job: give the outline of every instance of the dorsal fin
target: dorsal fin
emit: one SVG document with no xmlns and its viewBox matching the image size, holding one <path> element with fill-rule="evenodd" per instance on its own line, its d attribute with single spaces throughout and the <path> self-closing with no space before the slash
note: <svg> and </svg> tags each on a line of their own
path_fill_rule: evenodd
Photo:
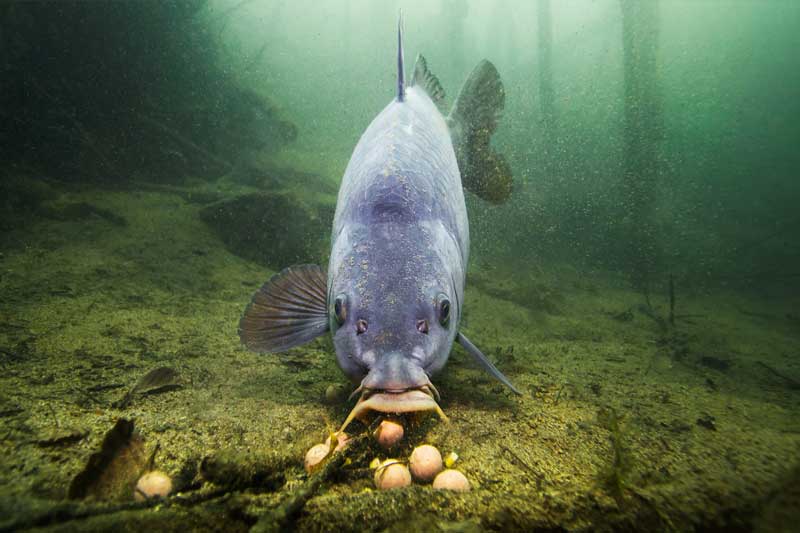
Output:
<svg viewBox="0 0 800 533">
<path fill-rule="evenodd" d="M 418 85 L 423 88 L 428 95 L 437 106 L 441 112 L 445 113 L 445 92 L 436 76 L 429 71 L 426 60 L 420 53 L 416 59 L 415 65 L 411 82 L 412 87 Z"/>
<path fill-rule="evenodd" d="M 398 21 L 398 29 L 397 33 L 398 37 L 397 67 L 398 71 L 397 78 L 397 99 L 399 102 L 403 102 L 405 98 L 404 73 L 403 45 L 402 36 L 402 11 L 400 11 Z"/>
</svg>

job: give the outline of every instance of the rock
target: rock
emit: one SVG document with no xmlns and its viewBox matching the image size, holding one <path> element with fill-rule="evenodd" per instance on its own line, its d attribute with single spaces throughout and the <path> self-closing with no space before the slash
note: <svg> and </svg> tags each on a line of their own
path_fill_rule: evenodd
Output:
<svg viewBox="0 0 800 533">
<path fill-rule="evenodd" d="M 335 199 L 331 197 L 308 199 L 293 191 L 247 193 L 222 200 L 206 206 L 200 211 L 200 218 L 213 229 L 232 253 L 267 266 L 278 271 L 293 264 L 313 262 L 318 264 L 328 253 L 330 229 L 335 208 Z"/>
</svg>

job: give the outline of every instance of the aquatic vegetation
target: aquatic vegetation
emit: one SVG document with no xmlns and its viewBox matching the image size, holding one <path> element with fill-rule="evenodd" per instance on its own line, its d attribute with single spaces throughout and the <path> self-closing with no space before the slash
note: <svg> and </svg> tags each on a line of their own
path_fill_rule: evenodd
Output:
<svg viewBox="0 0 800 533">
<path fill-rule="evenodd" d="M 599 474 L 600 483 L 614 498 L 620 505 L 624 500 L 624 493 L 629 481 L 629 476 L 632 466 L 632 459 L 626 444 L 625 427 L 625 422 L 623 417 L 619 415 L 613 407 L 603 407 L 597 411 L 597 421 L 599 426 L 607 430 L 610 434 L 611 449 L 612 453 L 611 459 Z"/>
</svg>

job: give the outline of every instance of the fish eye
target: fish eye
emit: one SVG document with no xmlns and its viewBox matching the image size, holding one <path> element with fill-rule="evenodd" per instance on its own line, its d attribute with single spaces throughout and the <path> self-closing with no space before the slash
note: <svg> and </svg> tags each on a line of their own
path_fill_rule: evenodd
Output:
<svg viewBox="0 0 800 533">
<path fill-rule="evenodd" d="M 341 294 L 336 297 L 334 304 L 334 316 L 337 323 L 340 327 L 346 320 L 347 316 L 347 297 L 345 294 Z"/>
<path fill-rule="evenodd" d="M 368 328 L 368 324 L 366 320 L 362 319 L 358 319 L 356 323 L 356 331 L 358 335 L 360 335 L 366 332 Z"/>
<path fill-rule="evenodd" d="M 450 318 L 450 309 L 451 307 L 450 302 L 446 295 L 440 293 L 436 299 L 436 304 L 439 322 L 441 325 L 446 327 L 448 325 Z"/>
</svg>

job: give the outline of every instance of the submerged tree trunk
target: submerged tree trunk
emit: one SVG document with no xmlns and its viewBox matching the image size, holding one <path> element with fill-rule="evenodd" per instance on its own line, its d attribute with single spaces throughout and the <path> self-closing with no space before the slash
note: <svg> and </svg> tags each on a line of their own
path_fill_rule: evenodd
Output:
<svg viewBox="0 0 800 533">
<path fill-rule="evenodd" d="M 629 273 L 634 286 L 646 293 L 655 263 L 656 251 L 656 239 L 654 234 L 653 211 L 655 207 L 655 189 L 658 170 L 658 145 L 662 136 L 661 107 L 657 81 L 657 59 L 659 20 L 659 5 L 657 0 L 620 0 L 622 15 L 622 27 L 624 83 L 624 129 L 623 133 L 624 151 L 623 173 L 624 227 L 629 238 L 628 251 Z"/>
</svg>

